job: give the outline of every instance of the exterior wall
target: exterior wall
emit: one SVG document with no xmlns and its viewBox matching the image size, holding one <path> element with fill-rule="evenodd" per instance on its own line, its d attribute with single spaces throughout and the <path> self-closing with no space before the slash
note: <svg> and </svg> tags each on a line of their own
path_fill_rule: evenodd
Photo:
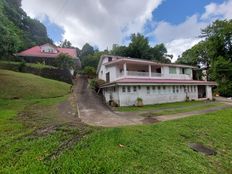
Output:
<svg viewBox="0 0 232 174">
<path fill-rule="evenodd" d="M 42 46 L 41 47 L 41 52 L 53 53 L 57 53 L 57 50 L 53 47 L 52 47 L 49 45 L 44 45 Z"/>
<path fill-rule="evenodd" d="M 213 99 L 212 92 L 212 87 L 210 86 L 206 86 L 206 98 L 210 99 L 211 101 Z"/>
<path fill-rule="evenodd" d="M 105 77 L 105 73 L 110 72 L 110 76 L 112 76 L 110 82 L 114 81 L 118 79 L 125 78 L 145 78 L 164 79 L 173 79 L 192 80 L 193 78 L 192 69 L 187 68 L 185 68 L 189 70 L 190 74 L 182 74 L 181 69 L 183 68 L 177 67 L 176 68 L 176 74 L 170 74 L 169 72 L 169 68 L 170 67 L 166 66 L 161 67 L 161 73 L 159 74 L 160 73 L 151 72 L 151 74 L 150 75 L 148 69 L 149 71 L 148 65 L 144 65 L 144 67 L 140 66 L 136 67 L 136 65 L 130 66 L 130 67 L 127 65 L 127 69 L 129 68 L 129 72 L 128 70 L 125 77 L 124 71 L 119 72 L 121 68 L 123 71 L 122 65 L 113 65 L 109 66 L 101 65 L 100 72 L 99 70 L 98 77 L 101 79 L 106 80 Z M 144 72 L 140 72 L 141 68 L 142 68 L 147 71 Z M 153 69 L 153 67 L 150 68 Z M 116 74 L 111 74 L 114 73 Z"/>
<path fill-rule="evenodd" d="M 112 87 L 104 88 L 103 90 L 103 94 L 107 103 L 111 100 L 113 100 L 118 103 L 119 103 L 119 87 L 115 86 L 117 87 Z"/>
<path fill-rule="evenodd" d="M 112 92 L 112 90 L 106 90 L 108 91 L 103 93 L 107 102 L 109 102 L 110 98 L 110 94 L 112 96 L 113 100 L 117 102 L 120 106 L 131 106 L 136 104 L 136 99 L 139 97 L 143 99 L 143 103 L 146 105 L 151 104 L 166 103 L 171 102 L 184 101 L 186 100 L 186 96 L 188 96 L 190 100 L 196 100 L 198 99 L 198 95 L 197 86 L 195 85 L 182 86 L 178 85 L 158 85 L 140 86 L 135 86 L 136 87 L 136 91 L 134 91 L 134 86 L 130 86 L 130 91 L 129 93 L 126 85 L 125 88 L 125 92 L 123 92 L 123 86 L 118 86 L 115 92 Z M 151 88 L 150 89 L 148 93 L 147 87 Z M 173 87 L 175 86 L 175 91 L 174 93 Z"/>
</svg>

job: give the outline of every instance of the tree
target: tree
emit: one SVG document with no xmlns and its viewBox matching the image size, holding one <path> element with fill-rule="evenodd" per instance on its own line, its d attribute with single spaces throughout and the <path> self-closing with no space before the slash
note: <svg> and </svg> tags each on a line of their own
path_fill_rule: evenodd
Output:
<svg viewBox="0 0 232 174">
<path fill-rule="evenodd" d="M 60 43 L 60 47 L 63 48 L 73 48 L 71 42 L 66 39 Z"/>
<path fill-rule="evenodd" d="M 167 52 L 167 50 L 164 44 L 162 43 L 163 44 L 158 44 L 152 48 L 151 47 L 152 60 L 153 60 L 164 63 L 171 63 L 172 55 L 168 55 Z"/>
<path fill-rule="evenodd" d="M 128 47 L 124 46 L 120 46 L 116 44 L 113 44 L 112 49 L 110 52 L 110 54 L 119 56 L 123 56 L 128 57 L 129 55 L 129 51 Z"/>
<path fill-rule="evenodd" d="M 131 42 L 128 47 L 128 53 L 130 54 L 127 54 L 131 57 L 145 59 L 149 59 L 149 61 L 152 57 L 152 56 L 149 44 L 148 39 L 143 36 L 142 34 L 138 33 L 136 34 L 132 34 L 131 37 Z"/>
<path fill-rule="evenodd" d="M 67 54 L 61 53 L 61 55 L 60 53 L 56 59 L 56 66 L 60 68 L 61 69 L 73 69 L 75 67 L 75 63 L 72 57 L 71 57 Z"/>
<path fill-rule="evenodd" d="M 83 73 L 89 76 L 90 77 L 94 77 L 96 74 L 96 69 L 95 68 L 90 66 L 86 66 L 85 68 L 84 66 Z"/>
<path fill-rule="evenodd" d="M 31 47 L 35 45 L 40 45 L 46 43 L 52 43 L 52 40 L 48 38 L 46 28 L 42 23 L 35 19 L 30 19 L 32 18 L 28 17 L 21 7 L 21 0 L 1 0 L 0 3 L 0 52 L 1 56 L 8 57 L 14 53 L 21 50 Z"/>
<path fill-rule="evenodd" d="M 94 53 L 94 49 L 90 44 L 86 43 L 82 48 L 80 54 L 80 58 L 81 60 L 86 56 Z"/>
<path fill-rule="evenodd" d="M 231 74 L 232 60 L 232 20 L 217 20 L 202 30 L 201 37 L 205 39 L 199 43 L 191 48 L 185 51 L 182 55 L 177 61 L 179 63 L 183 63 L 193 65 L 203 66 L 207 69 L 208 79 L 217 81 L 219 85 L 217 90 L 224 96 L 232 96 L 231 84 L 232 78 Z"/>
</svg>

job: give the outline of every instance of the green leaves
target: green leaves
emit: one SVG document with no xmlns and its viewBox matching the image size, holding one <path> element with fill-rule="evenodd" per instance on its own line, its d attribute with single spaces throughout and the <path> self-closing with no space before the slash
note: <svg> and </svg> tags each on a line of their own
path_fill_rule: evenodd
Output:
<svg viewBox="0 0 232 174">
<path fill-rule="evenodd" d="M 182 57 L 177 60 L 178 63 L 182 63 L 186 64 L 203 66 L 207 68 L 209 73 L 208 76 L 209 80 L 215 80 L 219 83 L 218 91 L 221 95 L 226 96 L 232 96 L 232 20 L 217 20 L 210 25 L 204 29 L 202 31 L 201 37 L 205 39 L 182 54 Z"/>
</svg>

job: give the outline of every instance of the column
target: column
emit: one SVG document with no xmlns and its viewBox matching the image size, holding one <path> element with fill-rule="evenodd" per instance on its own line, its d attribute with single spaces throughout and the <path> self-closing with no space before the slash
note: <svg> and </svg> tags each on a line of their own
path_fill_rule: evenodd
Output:
<svg viewBox="0 0 232 174">
<path fill-rule="evenodd" d="M 153 76 L 151 74 L 151 65 L 149 65 L 148 69 L 149 67 L 149 77 Z"/>
<path fill-rule="evenodd" d="M 127 75 L 127 64 L 125 62 L 123 65 L 124 75 L 125 78 Z"/>
</svg>

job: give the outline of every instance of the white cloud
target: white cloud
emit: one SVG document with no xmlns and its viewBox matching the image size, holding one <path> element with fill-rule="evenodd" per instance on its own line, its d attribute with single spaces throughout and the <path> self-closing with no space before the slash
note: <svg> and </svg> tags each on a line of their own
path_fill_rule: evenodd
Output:
<svg viewBox="0 0 232 174">
<path fill-rule="evenodd" d="M 232 0 L 229 0 L 225 1 L 225 2 L 221 4 L 211 3 L 206 6 L 205 7 L 205 12 L 202 16 L 201 19 L 203 19 L 216 18 L 214 17 L 219 18 L 231 19 L 232 17 Z"/>
<path fill-rule="evenodd" d="M 100 49 L 104 49 L 108 46 L 110 46 L 114 43 L 121 43 L 124 37 L 131 33 L 136 32 L 142 32 L 145 23 L 149 20 L 151 20 L 153 10 L 158 7 L 162 0 L 126 0 L 122 1 L 108 0 L 61 0 L 22 0 L 22 8 L 27 12 L 29 16 L 43 20 L 46 15 L 50 21 L 56 24 L 64 29 L 64 33 L 63 37 L 69 40 L 76 46 L 81 47 L 84 43 L 88 42 L 94 45 L 97 45 Z"/>
<path fill-rule="evenodd" d="M 169 54 L 170 52 L 173 56 L 172 62 L 175 62 L 177 59 L 179 55 L 180 57 L 182 53 L 186 50 L 190 48 L 202 40 L 198 38 L 192 39 L 194 38 L 186 38 L 188 39 L 184 38 L 183 39 L 179 38 L 181 39 L 176 39 L 169 42 L 164 45 L 167 47 Z"/>
<path fill-rule="evenodd" d="M 232 17 L 232 0 L 228 0 L 221 4 L 211 3 L 205 6 L 205 12 L 200 16 L 196 14 L 192 15 L 191 17 L 187 17 L 185 21 L 182 23 L 175 25 L 173 25 L 167 22 L 163 21 L 159 22 L 154 30 L 153 34 L 157 41 L 161 43 L 161 42 L 165 44 L 167 48 L 169 54 L 173 54 L 174 56 L 173 60 L 171 61 L 175 61 L 179 55 L 180 55 L 186 50 L 190 48 L 201 40 L 198 36 L 200 35 L 201 29 L 206 27 L 208 25 L 213 21 L 217 19 L 231 19 Z"/>
</svg>

